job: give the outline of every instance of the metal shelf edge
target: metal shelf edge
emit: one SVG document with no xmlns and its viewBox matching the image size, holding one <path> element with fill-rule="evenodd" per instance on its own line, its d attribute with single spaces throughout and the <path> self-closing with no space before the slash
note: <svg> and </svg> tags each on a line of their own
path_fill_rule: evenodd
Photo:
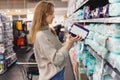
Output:
<svg viewBox="0 0 120 80">
<path fill-rule="evenodd" d="M 88 0 L 86 0 L 83 2 L 82 3 L 74 12 L 74 13 L 78 11 L 78 10 L 82 8 L 82 6 L 83 6 L 88 2 L 90 1 Z"/>
<path fill-rule="evenodd" d="M 104 18 L 92 19 L 81 20 L 77 21 L 72 21 L 78 23 L 80 22 L 81 23 L 88 23 L 92 22 L 95 23 L 93 22 L 98 23 L 120 23 L 120 17 L 111 17 L 109 18 Z"/>
</svg>

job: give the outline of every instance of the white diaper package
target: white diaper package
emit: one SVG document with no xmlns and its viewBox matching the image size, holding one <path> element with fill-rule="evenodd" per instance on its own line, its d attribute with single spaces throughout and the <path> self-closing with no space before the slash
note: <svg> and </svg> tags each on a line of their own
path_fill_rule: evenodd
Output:
<svg viewBox="0 0 120 80">
<path fill-rule="evenodd" d="M 89 33 L 87 37 L 89 39 L 93 40 L 93 35 L 94 37 L 95 32 L 91 31 L 89 31 Z"/>
<path fill-rule="evenodd" d="M 94 41 L 95 41 L 100 45 L 104 47 L 106 47 L 106 41 L 107 37 L 101 34 L 97 33 L 95 33 L 94 37 Z"/>
<path fill-rule="evenodd" d="M 112 37 L 120 37 L 120 25 L 118 24 L 108 24 L 110 25 L 106 25 L 107 31 L 106 35 Z"/>
<path fill-rule="evenodd" d="M 100 74 L 101 70 L 100 72 L 101 67 L 101 63 L 99 61 L 95 61 L 97 62 L 95 66 L 95 70 L 93 76 L 93 80 L 100 80 L 101 72 Z"/>
<path fill-rule="evenodd" d="M 110 4 L 109 7 L 109 16 L 120 16 L 120 3 L 112 3 L 114 4 Z"/>
<path fill-rule="evenodd" d="M 85 42 L 86 43 L 92 47 L 97 53 L 97 54 L 103 56 L 101 57 L 107 56 L 105 55 L 109 52 L 108 51 L 105 47 L 101 46 L 95 41 L 87 39 Z"/>
<path fill-rule="evenodd" d="M 115 80 L 109 75 L 104 75 L 102 80 Z"/>
<path fill-rule="evenodd" d="M 107 46 L 108 50 L 114 53 L 119 54 L 120 54 L 120 38 L 113 38 L 109 37 L 107 44 Z"/>
<path fill-rule="evenodd" d="M 109 3 L 120 3 L 120 0 L 109 0 Z"/>
<path fill-rule="evenodd" d="M 116 67 L 120 72 L 120 54 L 118 57 L 117 55 L 116 62 Z"/>
</svg>

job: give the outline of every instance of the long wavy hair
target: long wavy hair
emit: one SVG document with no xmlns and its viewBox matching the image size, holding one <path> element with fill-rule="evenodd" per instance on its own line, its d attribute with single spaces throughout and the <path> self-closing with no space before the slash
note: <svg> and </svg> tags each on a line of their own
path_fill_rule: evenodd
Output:
<svg viewBox="0 0 120 80">
<path fill-rule="evenodd" d="M 29 34 L 28 39 L 28 43 L 33 44 L 34 44 L 36 36 L 36 34 L 39 30 L 40 32 L 40 29 L 44 27 L 50 25 L 46 22 L 46 18 L 48 14 L 49 15 L 53 13 L 53 10 L 54 4 L 50 2 L 46 1 L 40 1 L 36 6 L 35 8 L 34 15 L 32 23 L 32 27 Z"/>
</svg>

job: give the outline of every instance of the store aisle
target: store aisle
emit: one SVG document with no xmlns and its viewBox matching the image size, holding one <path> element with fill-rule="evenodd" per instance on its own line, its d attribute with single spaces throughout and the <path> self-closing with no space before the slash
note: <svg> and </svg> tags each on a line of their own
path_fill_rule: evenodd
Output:
<svg viewBox="0 0 120 80">
<path fill-rule="evenodd" d="M 21 74 L 19 67 L 18 69 L 18 65 L 17 67 L 14 63 L 8 70 L 7 72 L 6 72 L 2 75 L 0 75 L 0 80 L 23 80 L 22 77 L 22 72 Z"/>
<path fill-rule="evenodd" d="M 24 80 L 23 77 L 22 73 L 20 69 L 20 66 L 19 66 L 15 64 L 13 64 L 8 70 L 7 72 L 2 75 L 0 75 L 0 80 Z M 75 80 L 74 77 L 72 70 L 71 65 L 69 61 L 69 59 L 67 59 L 67 62 L 65 72 L 65 80 Z M 21 54 L 19 51 L 17 55 L 18 61 L 24 61 L 27 59 L 25 58 L 29 56 L 26 56 L 30 54 L 28 53 L 26 53 L 22 52 Z M 38 76 L 34 76 L 33 79 L 34 80 L 38 80 Z"/>
</svg>

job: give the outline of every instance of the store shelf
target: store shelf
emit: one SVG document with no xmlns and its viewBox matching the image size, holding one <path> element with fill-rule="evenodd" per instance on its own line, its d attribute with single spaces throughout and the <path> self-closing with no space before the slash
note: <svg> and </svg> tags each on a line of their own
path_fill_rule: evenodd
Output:
<svg viewBox="0 0 120 80">
<path fill-rule="evenodd" d="M 11 61 L 11 63 L 6 66 L 10 67 L 17 59 L 16 57 L 15 59 Z"/>
<path fill-rule="evenodd" d="M 116 80 L 120 80 L 120 72 L 117 70 L 113 68 L 111 67 L 113 66 L 107 65 L 106 64 L 105 69 L 108 73 L 109 74 Z"/>
<path fill-rule="evenodd" d="M 90 1 L 91 0 L 85 0 L 74 12 L 74 13 L 78 11 L 79 9 L 84 8 L 82 7 Z"/>
<path fill-rule="evenodd" d="M 113 68 L 112 65 L 108 64 L 110 63 L 108 62 L 105 60 L 104 59 L 105 65 L 105 69 L 109 75 L 110 74 L 115 80 L 120 80 L 120 72 L 116 69 Z M 89 46 L 87 46 L 88 51 L 98 60 L 101 62 L 103 60 L 102 57 L 97 54 L 97 52 L 96 52 Z"/>
<path fill-rule="evenodd" d="M 14 53 L 10 55 L 5 58 L 6 59 L 12 58 L 13 57 L 17 55 Z"/>
<path fill-rule="evenodd" d="M 2 74 L 6 72 L 8 70 L 6 69 L 2 71 L 0 71 L 0 74 Z"/>
<path fill-rule="evenodd" d="M 104 18 L 94 19 L 90 19 L 77 21 L 73 21 L 73 22 L 78 23 L 120 23 L 120 17 L 112 17 L 108 18 Z"/>
<path fill-rule="evenodd" d="M 87 46 L 88 51 L 99 61 L 102 62 L 102 57 L 98 55 L 96 51 L 95 51 L 89 46 Z"/>
</svg>

